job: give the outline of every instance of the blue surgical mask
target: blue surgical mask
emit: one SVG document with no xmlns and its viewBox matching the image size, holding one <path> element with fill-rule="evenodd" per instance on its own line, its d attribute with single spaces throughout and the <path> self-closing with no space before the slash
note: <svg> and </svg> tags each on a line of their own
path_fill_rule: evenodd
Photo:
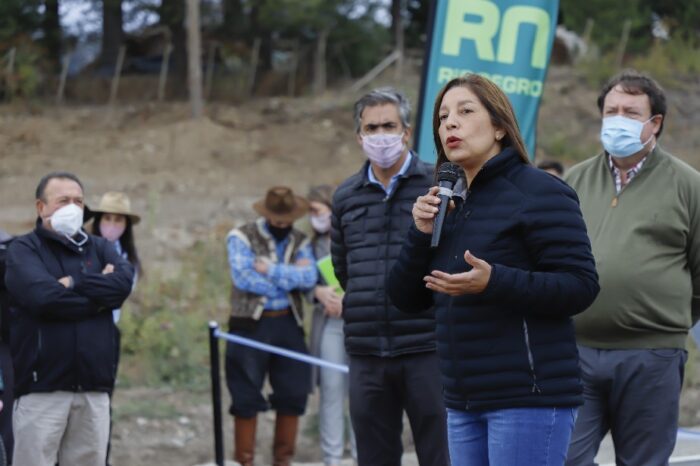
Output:
<svg viewBox="0 0 700 466">
<path fill-rule="evenodd" d="M 611 155 L 617 158 L 623 158 L 628 157 L 641 151 L 652 139 L 653 135 L 644 143 L 641 142 L 641 135 L 644 125 L 652 119 L 653 117 L 643 122 L 623 116 L 618 115 L 604 118 L 601 130 L 601 141 L 606 151 Z"/>
</svg>

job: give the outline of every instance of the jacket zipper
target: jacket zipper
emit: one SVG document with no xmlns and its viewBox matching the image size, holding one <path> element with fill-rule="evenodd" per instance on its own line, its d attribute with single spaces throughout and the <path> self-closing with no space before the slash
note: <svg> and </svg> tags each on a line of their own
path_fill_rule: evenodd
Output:
<svg viewBox="0 0 700 466">
<path fill-rule="evenodd" d="M 533 382 L 532 389 L 531 388 L 532 393 L 536 393 L 541 394 L 541 390 L 537 384 L 537 380 L 535 371 L 534 358 L 531 350 L 528 326 L 525 318 L 523 318 L 523 331 L 530 371 Z"/>
<path fill-rule="evenodd" d="M 388 224 L 385 224 L 386 237 L 383 245 L 384 249 L 384 280 L 388 275 L 388 246 L 391 235 L 391 208 L 394 204 L 390 201 L 398 188 L 398 184 L 397 184 L 391 194 L 386 195 L 383 199 L 384 208 L 385 208 L 384 216 Z M 384 324 L 386 327 L 387 346 L 386 350 L 387 354 L 391 354 L 393 350 L 393 332 L 389 317 L 389 299 L 385 289 L 384 291 Z M 381 345 L 382 338 L 380 338 L 379 340 Z M 382 353 L 382 349 L 380 347 L 380 353 Z"/>
<path fill-rule="evenodd" d="M 388 224 L 385 224 L 386 237 L 383 245 L 384 251 L 383 257 L 384 261 L 384 279 L 386 280 L 389 274 L 388 261 L 389 263 L 388 252 L 388 246 L 391 236 L 391 222 L 392 224 L 391 208 L 394 206 L 393 199 L 400 188 L 403 179 L 410 178 L 412 175 L 407 172 L 400 176 L 391 192 L 387 194 L 385 189 L 382 188 L 384 196 L 381 201 L 384 205 L 384 216 Z M 387 343 L 386 354 L 390 355 L 393 351 L 393 331 L 390 320 L 389 312 L 390 300 L 384 288 L 384 323 L 386 330 L 386 335 Z M 411 170 L 411 165 L 416 162 L 411 161 L 408 169 Z M 380 353 L 383 353 L 381 346 L 380 348 Z M 416 157 L 415 153 L 410 156 Z M 400 210 L 400 205 L 396 207 Z M 381 337 L 379 341 L 381 345 Z"/>
</svg>

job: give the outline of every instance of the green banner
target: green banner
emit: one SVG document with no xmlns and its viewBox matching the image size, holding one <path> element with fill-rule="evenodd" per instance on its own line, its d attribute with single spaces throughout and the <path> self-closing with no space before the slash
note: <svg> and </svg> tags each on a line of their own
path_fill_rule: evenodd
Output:
<svg viewBox="0 0 700 466">
<path fill-rule="evenodd" d="M 537 115 L 555 32 L 558 9 L 558 0 L 436 0 L 432 2 L 428 36 L 429 40 L 420 97 L 415 147 L 423 160 L 434 163 L 436 156 L 432 132 L 432 114 L 434 101 L 440 89 L 451 79 L 467 73 L 477 73 L 489 78 L 499 85 L 509 97 L 514 108 L 530 157 L 534 158 Z"/>
</svg>

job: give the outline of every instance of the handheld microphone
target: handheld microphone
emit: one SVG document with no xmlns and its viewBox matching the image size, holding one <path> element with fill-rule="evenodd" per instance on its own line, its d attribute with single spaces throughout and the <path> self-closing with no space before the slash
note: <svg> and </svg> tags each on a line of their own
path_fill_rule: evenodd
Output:
<svg viewBox="0 0 700 466">
<path fill-rule="evenodd" d="M 436 248 L 439 244 L 442 228 L 451 198 L 453 194 L 453 189 L 462 172 L 461 166 L 450 162 L 446 162 L 440 165 L 437 176 L 439 191 L 437 195 L 441 200 L 439 206 L 439 210 L 434 221 L 433 231 L 431 241 L 431 248 Z"/>
</svg>

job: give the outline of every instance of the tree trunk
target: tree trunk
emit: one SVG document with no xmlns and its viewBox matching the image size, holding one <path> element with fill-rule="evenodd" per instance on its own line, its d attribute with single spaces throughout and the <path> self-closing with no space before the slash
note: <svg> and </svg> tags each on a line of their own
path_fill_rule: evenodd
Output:
<svg viewBox="0 0 700 466">
<path fill-rule="evenodd" d="M 223 25 L 225 33 L 229 36 L 240 38 L 245 36 L 245 28 L 246 22 L 243 7 L 241 0 L 223 0 L 222 4 L 223 6 Z"/>
<path fill-rule="evenodd" d="M 200 118 L 203 114 L 202 78 L 201 55 L 200 14 L 199 10 L 200 6 L 200 0 L 187 0 L 187 44 L 188 66 L 188 85 L 193 118 Z"/>
<path fill-rule="evenodd" d="M 326 89 L 327 80 L 326 73 L 326 60 L 327 40 L 329 32 L 327 28 L 324 28 L 319 31 L 316 43 L 316 49 L 314 59 L 314 69 L 313 94 L 318 96 L 324 93 Z"/>
<path fill-rule="evenodd" d="M 395 41 L 395 50 L 399 52 L 399 56 L 396 62 L 395 69 L 395 80 L 400 80 L 403 75 L 404 38 L 404 30 L 402 14 L 403 8 L 403 0 L 392 0 L 392 30 L 394 34 Z"/>
<path fill-rule="evenodd" d="M 400 26 L 401 22 L 401 18 L 402 6 L 403 0 L 392 0 L 391 7 L 391 18 L 392 16 L 391 31 L 394 38 L 397 34 L 397 26 Z"/>
<path fill-rule="evenodd" d="M 182 24 L 176 24 L 172 26 L 173 52 L 171 58 L 171 67 L 176 77 L 184 83 L 185 76 L 187 75 L 187 37 L 186 30 Z"/>
<path fill-rule="evenodd" d="M 58 69 L 61 62 L 62 31 L 60 23 L 59 6 L 59 0 L 44 0 L 45 11 L 42 21 L 42 27 L 44 35 L 44 42 L 52 67 Z"/>
<path fill-rule="evenodd" d="M 119 53 L 119 50 L 122 45 L 124 40 L 123 23 L 122 0 L 103 0 L 102 44 L 99 62 L 101 67 L 106 67 L 113 68 L 116 64 Z"/>
<path fill-rule="evenodd" d="M 251 9 L 250 16 L 250 32 L 249 36 L 250 40 L 257 38 L 261 38 L 258 66 L 265 70 L 269 70 L 272 65 L 272 31 L 266 30 L 260 23 L 260 11 L 266 0 L 255 0 Z"/>
<path fill-rule="evenodd" d="M 184 25 L 185 13 L 185 0 L 162 0 L 158 10 L 161 25 L 166 26 L 171 31 L 172 49 L 172 53 L 170 57 L 170 66 L 176 82 L 174 88 L 179 89 L 183 89 L 186 75 L 187 77 L 187 37 Z M 180 91 L 178 94 L 183 95 Z"/>
</svg>

